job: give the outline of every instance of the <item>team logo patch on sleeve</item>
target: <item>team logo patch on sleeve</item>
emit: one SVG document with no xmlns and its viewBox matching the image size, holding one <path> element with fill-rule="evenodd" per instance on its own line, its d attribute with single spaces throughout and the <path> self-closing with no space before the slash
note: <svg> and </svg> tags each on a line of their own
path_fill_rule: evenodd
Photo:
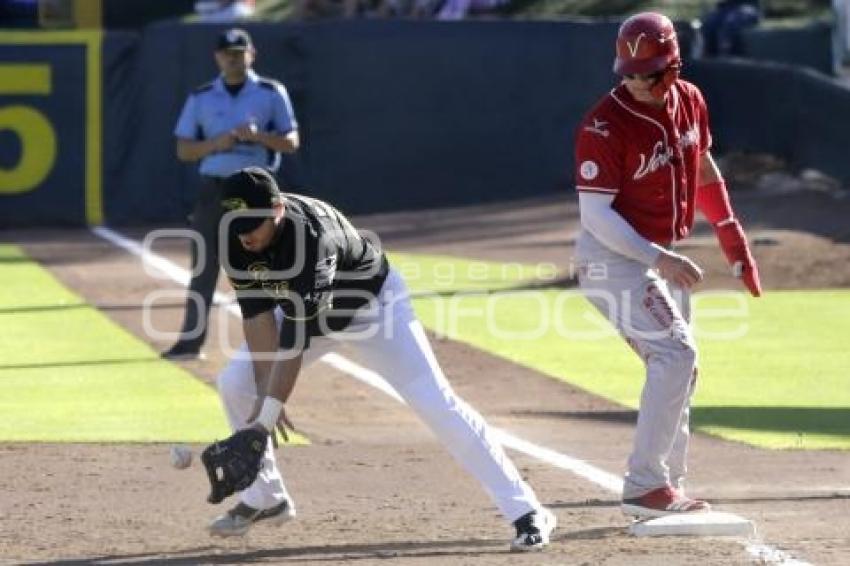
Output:
<svg viewBox="0 0 850 566">
<path fill-rule="evenodd" d="M 588 125 L 584 127 L 584 130 L 589 132 L 594 133 L 606 138 L 610 135 L 610 131 L 607 129 L 607 122 L 593 117 L 593 125 Z"/>
<path fill-rule="evenodd" d="M 592 180 L 596 178 L 599 172 L 599 167 L 595 162 L 591 160 L 586 161 L 582 162 L 579 169 L 581 177 L 586 180 Z"/>
</svg>

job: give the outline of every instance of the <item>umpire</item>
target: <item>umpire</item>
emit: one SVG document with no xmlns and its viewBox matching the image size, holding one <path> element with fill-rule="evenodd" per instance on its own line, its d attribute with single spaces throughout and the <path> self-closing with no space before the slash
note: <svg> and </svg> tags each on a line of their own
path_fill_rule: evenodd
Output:
<svg viewBox="0 0 850 566">
<path fill-rule="evenodd" d="M 201 187 L 191 220 L 191 229 L 201 237 L 192 243 L 192 264 L 195 270 L 189 289 L 180 339 L 162 357 L 174 360 L 198 359 L 206 336 L 208 316 L 219 272 L 218 249 L 218 227 L 222 216 L 221 199 L 222 180 L 234 172 L 249 166 L 259 166 L 273 172 L 279 167 L 281 153 L 294 153 L 300 144 L 297 124 L 287 91 L 281 83 L 258 75 L 251 69 L 256 53 L 251 36 L 244 30 L 235 28 L 227 31 L 218 38 L 214 55 L 221 74 L 218 78 L 196 89 L 187 99 L 175 129 L 177 158 L 185 162 L 200 161 Z"/>
</svg>

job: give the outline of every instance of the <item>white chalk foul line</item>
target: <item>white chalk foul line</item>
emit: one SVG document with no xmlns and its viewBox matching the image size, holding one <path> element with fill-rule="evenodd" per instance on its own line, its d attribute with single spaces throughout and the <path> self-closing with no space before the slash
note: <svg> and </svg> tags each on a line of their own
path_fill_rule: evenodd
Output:
<svg viewBox="0 0 850 566">
<path fill-rule="evenodd" d="M 621 478 L 586 462 L 524 440 L 501 429 L 494 429 L 499 439 L 505 447 L 510 448 L 551 465 L 570 472 L 618 495 L 621 493 L 623 483 Z M 98 226 L 91 229 L 95 235 L 139 257 L 149 266 L 161 272 L 180 285 L 188 286 L 190 275 L 189 271 L 146 248 L 137 242 L 103 226 Z M 321 361 L 348 375 L 385 393 L 400 402 L 405 403 L 398 393 L 378 374 L 336 353 L 330 353 L 322 356 Z M 741 541 L 749 555 L 761 564 L 788 566 L 811 566 L 809 563 L 795 559 L 789 553 L 763 543 L 751 541 Z M 216 291 L 213 302 L 225 305 L 228 312 L 238 317 L 242 317 L 237 304 L 232 303 L 226 295 Z"/>
<path fill-rule="evenodd" d="M 799 560 L 795 558 L 787 552 L 763 543 L 751 542 L 746 542 L 744 545 L 747 552 L 758 564 L 765 564 L 787 566 L 813 566 L 808 562 Z"/>
<path fill-rule="evenodd" d="M 621 493 L 623 483 L 621 478 L 591 465 L 581 460 L 573 458 L 544 447 L 531 443 L 501 429 L 494 428 L 497 437 L 503 446 L 513 449 L 555 466 L 573 473 L 615 493 Z M 391 396 L 400 402 L 405 403 L 400 395 L 378 374 L 351 361 L 335 352 L 323 356 L 321 360 L 334 368 L 355 378 Z"/>
</svg>

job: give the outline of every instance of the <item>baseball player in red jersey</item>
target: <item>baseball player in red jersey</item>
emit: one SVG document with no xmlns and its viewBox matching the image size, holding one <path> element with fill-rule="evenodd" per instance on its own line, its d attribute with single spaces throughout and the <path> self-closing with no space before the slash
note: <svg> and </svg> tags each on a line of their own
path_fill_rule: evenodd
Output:
<svg viewBox="0 0 850 566">
<path fill-rule="evenodd" d="M 683 487 L 689 431 L 689 408 L 697 377 L 697 350 L 690 323 L 689 290 L 703 278 L 702 270 L 692 260 L 670 249 L 690 233 L 697 207 L 713 225 L 721 247 L 736 274 L 755 297 L 761 294 L 758 270 L 741 227 L 732 210 L 724 182 L 710 152 L 711 141 L 706 104 L 698 87 L 679 78 L 681 63 L 676 34 L 672 22 L 662 14 L 647 12 L 629 17 L 618 30 L 614 71 L 623 81 L 600 100 L 583 119 L 576 134 L 576 179 L 583 230 L 577 244 L 580 287 L 590 302 L 610 320 L 645 363 L 646 373 L 633 449 L 625 478 L 622 509 L 625 514 L 642 517 L 709 510 L 709 503 L 686 496 Z"/>
</svg>

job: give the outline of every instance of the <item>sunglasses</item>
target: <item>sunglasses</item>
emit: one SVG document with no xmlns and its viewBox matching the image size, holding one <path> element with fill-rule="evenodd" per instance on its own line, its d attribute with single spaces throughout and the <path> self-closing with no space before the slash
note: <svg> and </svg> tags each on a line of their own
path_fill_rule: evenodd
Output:
<svg viewBox="0 0 850 566">
<path fill-rule="evenodd" d="M 649 74 L 627 74 L 623 75 L 624 79 L 633 80 L 648 81 L 655 82 L 661 79 L 665 72 L 666 71 L 662 70 Z"/>
</svg>

